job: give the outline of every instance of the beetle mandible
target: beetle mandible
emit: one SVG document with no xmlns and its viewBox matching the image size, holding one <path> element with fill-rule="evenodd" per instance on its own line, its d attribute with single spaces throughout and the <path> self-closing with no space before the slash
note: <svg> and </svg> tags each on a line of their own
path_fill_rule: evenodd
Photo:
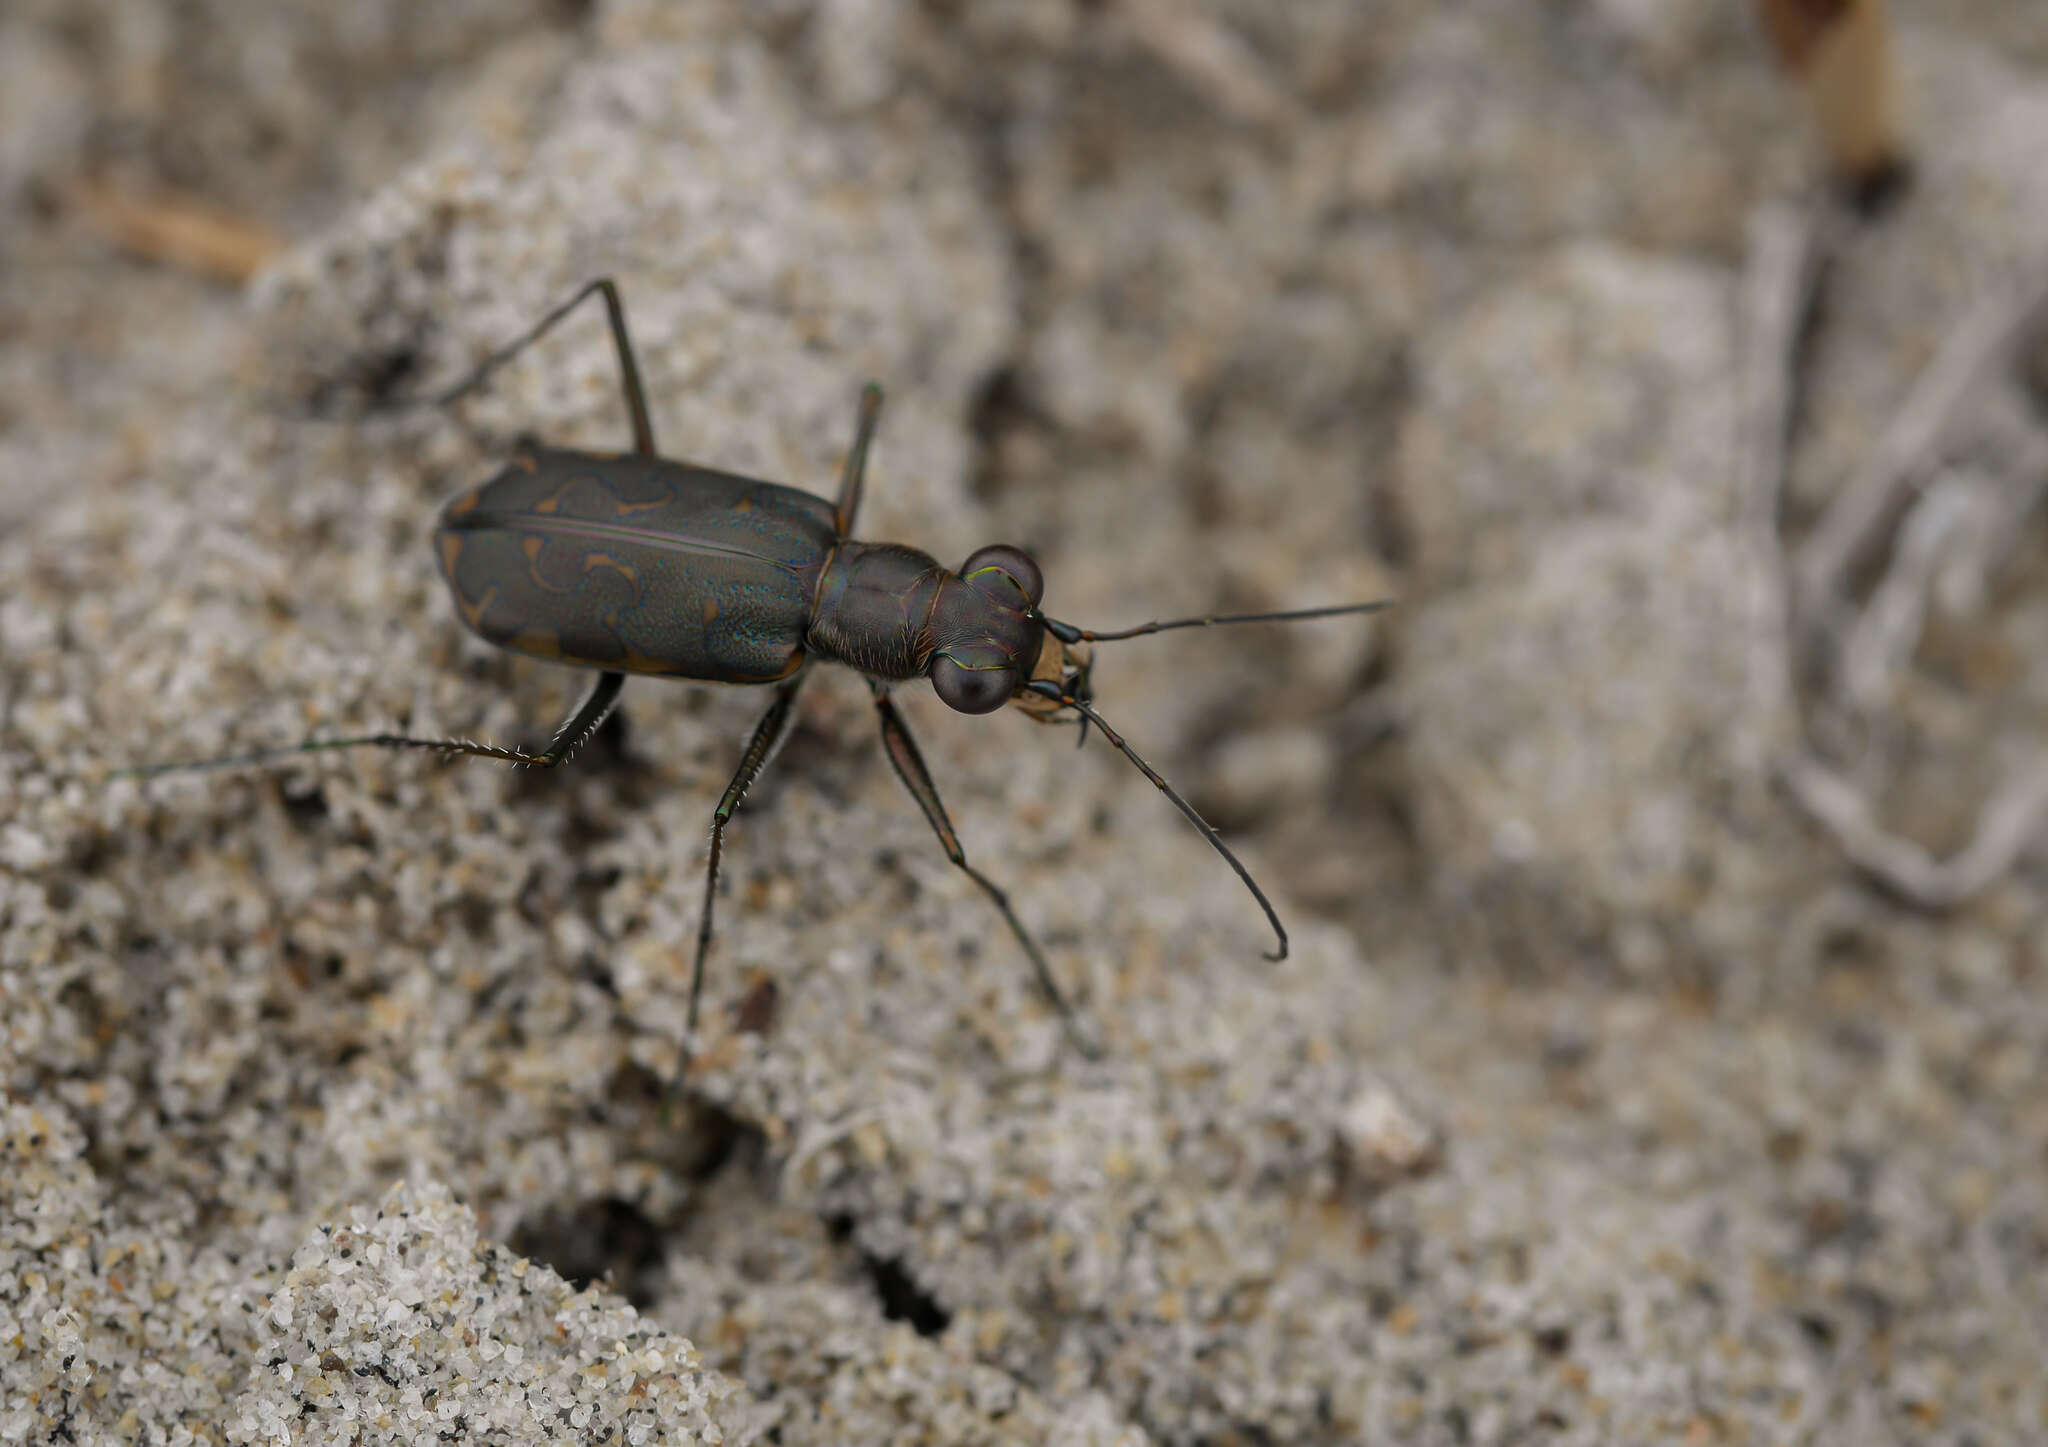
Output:
<svg viewBox="0 0 2048 1447">
<path fill-rule="evenodd" d="M 696 1035 L 725 825 L 786 736 L 811 661 L 839 662 L 860 671 L 870 686 L 887 756 L 949 856 L 999 910 L 1079 1050 L 1094 1053 L 1041 951 L 1001 888 L 969 862 L 890 689 L 926 677 L 943 703 L 964 714 L 987 714 L 1011 703 L 1036 721 L 1094 727 L 1174 804 L 1251 891 L 1278 939 L 1272 961 L 1287 956 L 1287 933 L 1268 897 L 1211 825 L 1104 720 L 1092 703 L 1092 645 L 1178 628 L 1308 619 L 1376 611 L 1385 600 L 1282 612 L 1179 618 L 1108 633 L 1077 628 L 1041 612 L 1043 573 L 1024 551 L 1001 544 L 978 549 L 954 572 L 913 547 L 852 538 L 883 394 L 866 385 L 835 502 L 789 487 L 659 457 L 619 292 L 612 278 L 597 278 L 481 363 L 461 382 L 430 400 L 440 406 L 463 398 L 593 295 L 604 300 L 634 441 L 630 454 L 597 453 L 522 443 L 498 474 L 447 503 L 433 542 L 461 620 L 488 643 L 539 658 L 597 671 L 593 688 L 540 752 L 456 739 L 377 733 L 117 771 L 131 777 L 260 763 L 303 753 L 363 747 L 430 750 L 545 768 L 559 765 L 592 736 L 617 705 L 627 673 L 773 688 L 772 698 L 715 810 L 688 1002 L 686 1030 Z"/>
</svg>

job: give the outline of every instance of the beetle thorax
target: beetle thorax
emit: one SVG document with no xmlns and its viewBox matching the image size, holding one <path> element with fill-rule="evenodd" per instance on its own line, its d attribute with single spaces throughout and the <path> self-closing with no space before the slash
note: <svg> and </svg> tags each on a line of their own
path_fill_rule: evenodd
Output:
<svg viewBox="0 0 2048 1447">
<path fill-rule="evenodd" d="M 883 679 L 906 680 L 923 675 L 933 650 L 932 615 L 943 583 L 952 578 L 930 555 L 904 545 L 841 541 L 819 579 L 814 615 L 806 642 L 810 651 Z"/>
</svg>

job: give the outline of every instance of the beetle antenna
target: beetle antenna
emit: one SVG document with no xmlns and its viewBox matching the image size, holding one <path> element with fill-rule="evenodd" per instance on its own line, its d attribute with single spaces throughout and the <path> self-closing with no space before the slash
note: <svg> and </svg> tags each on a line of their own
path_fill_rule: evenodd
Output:
<svg viewBox="0 0 2048 1447">
<path fill-rule="evenodd" d="M 1288 957 L 1288 936 L 1270 900 L 1237 856 L 1232 852 L 1209 823 L 1115 731 L 1091 704 L 1062 691 L 1058 684 L 1048 679 L 1026 684 L 1026 690 L 1079 712 L 1085 724 L 1091 723 L 1119 751 L 1186 817 L 1245 884 L 1266 916 L 1278 940 L 1278 948 L 1263 957 L 1276 963 Z M 1333 611 L 1357 611 L 1350 608 Z"/>
<path fill-rule="evenodd" d="M 1156 620 L 1124 630 L 1101 632 L 1077 628 L 1048 618 L 1044 620 L 1048 629 L 1064 642 L 1086 641 L 1091 642 L 1118 641 L 1176 629 L 1250 623 L 1289 622 L 1374 612 L 1393 606 L 1395 600 L 1386 599 L 1369 602 L 1264 613 L 1196 616 L 1162 621 Z"/>
</svg>

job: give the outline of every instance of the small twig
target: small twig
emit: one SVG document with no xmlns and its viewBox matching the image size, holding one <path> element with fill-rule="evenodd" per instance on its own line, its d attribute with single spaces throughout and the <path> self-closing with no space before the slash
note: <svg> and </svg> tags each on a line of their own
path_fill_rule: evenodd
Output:
<svg viewBox="0 0 2048 1447">
<path fill-rule="evenodd" d="M 1921 636 L 1936 583 L 1951 563 L 1978 593 L 2048 484 L 2048 445 L 2031 425 L 2023 425 L 2004 448 L 1976 444 L 1977 464 L 1941 468 L 1939 450 L 1960 405 L 2011 360 L 2012 349 L 2048 313 L 2048 289 L 2038 288 L 1980 302 L 1954 331 L 1856 480 L 1837 501 L 1802 557 L 1803 624 L 1824 628 L 1817 642 L 1842 642 L 1837 671 L 1830 674 L 1853 713 L 1868 717 L 1883 711 Z M 1832 833 L 1853 865 L 1899 897 L 1925 909 L 1951 909 L 1983 891 L 2014 866 L 2032 839 L 2048 824 L 2048 761 L 1991 795 L 1978 811 L 1971 841 L 1946 861 L 1880 824 L 1870 803 L 1848 780 L 1805 751 L 1780 766 L 1781 777 L 1801 807 Z M 1860 615 L 1852 615 L 1845 577 L 1893 514 L 1906 508 L 1888 568 Z"/>
<path fill-rule="evenodd" d="M 2017 544 L 2026 519 L 2048 487 L 2048 440 L 2031 430 L 2017 443 L 1998 450 L 1985 464 L 1944 468 L 1913 506 L 1900 527 L 1891 565 L 1874 590 L 1843 645 L 1841 681 L 1846 702 L 1859 712 L 1872 712 L 1886 705 L 1893 682 L 1916 649 L 1939 582 L 1942 598 L 1961 600 L 1961 608 L 1980 607 L 1990 579 Z"/>
<path fill-rule="evenodd" d="M 1789 697 L 1789 643 L 1780 519 L 1792 419 L 1796 409 L 1804 338 L 1836 240 L 1831 211 L 1819 207 L 1778 204 L 1763 207 L 1751 218 L 1742 300 L 1742 531 L 1757 560 L 1752 611 L 1751 687 L 1759 697 Z"/>
<path fill-rule="evenodd" d="M 1169 0 L 1122 0 L 1117 7 L 1124 24 L 1139 44 L 1238 122 L 1254 126 L 1271 126 L 1287 120 L 1294 106 L 1258 55 L 1234 34 L 1209 17 Z"/>
<path fill-rule="evenodd" d="M 1758 0 L 1758 11 L 1782 66 L 1796 79 L 1804 93 L 1834 170 L 1853 186 L 1867 184 L 1904 166 L 1907 150 L 1901 119 L 1891 29 L 1884 0 Z"/>
<path fill-rule="evenodd" d="M 886 1110 L 878 1106 L 868 1106 L 855 1109 L 838 1118 L 816 1122 L 802 1131 L 781 1168 L 780 1177 L 785 1189 L 808 1186 L 802 1175 L 813 1160 L 850 1138 L 864 1126 L 881 1122 L 888 1117 Z"/>
<path fill-rule="evenodd" d="M 1833 256 L 1836 238 L 1832 209 L 1809 205 L 1775 204 L 1759 208 L 1748 225 L 1748 259 L 1743 281 L 1743 406 L 1747 479 L 1744 495 L 1754 525 L 1776 534 L 1803 342 L 1824 271 Z"/>
<path fill-rule="evenodd" d="M 2030 425 L 1986 464 L 1986 472 L 1995 489 L 1983 510 L 1978 531 L 1966 537 L 1971 549 L 1967 554 L 1951 554 L 1937 571 L 1933 586 L 1946 607 L 1958 612 L 1978 608 L 1989 590 L 1988 584 L 2009 562 L 2016 550 L 2031 545 L 2027 522 L 2048 489 L 2048 433 Z"/>
<path fill-rule="evenodd" d="M 84 181 L 73 187 L 68 196 L 79 212 L 130 251 L 144 258 L 235 284 L 244 283 L 287 245 L 284 239 L 259 224 L 215 210 L 190 197 L 164 192 L 134 195 L 98 181 Z"/>
<path fill-rule="evenodd" d="M 1873 712 L 1885 706 L 1895 680 L 1912 656 L 1923 631 L 1932 579 L 1956 534 L 1989 509 L 1983 478 L 1973 472 L 1949 470 L 1922 494 L 1902 524 L 1892 563 L 1848 635 L 1842 650 L 1841 685 L 1847 702 L 1858 711 Z"/>
<path fill-rule="evenodd" d="M 1864 798 L 1848 781 L 1809 755 L 1802 754 L 1780 764 L 1781 777 L 1798 804 L 1832 834 L 1853 865 L 1911 904 L 1931 910 L 1953 909 L 1981 893 L 2011 868 L 2048 819 L 2048 761 L 2037 765 L 2008 787 L 1996 791 L 1978 813 L 1973 839 L 1950 859 L 1938 860 L 1922 846 L 1881 826 Z"/>
<path fill-rule="evenodd" d="M 1979 301 L 1955 327 L 1857 473 L 1838 494 L 1796 560 L 1796 621 L 1803 643 L 1811 648 L 1841 636 L 1847 607 L 1844 595 L 1846 577 L 1877 543 L 1879 533 L 1894 518 L 1912 490 L 1921 484 L 1946 430 L 1962 402 L 1991 374 L 2007 363 L 2015 343 L 2048 314 L 2048 287 L 2038 279 L 2022 287 L 1995 293 Z"/>
</svg>

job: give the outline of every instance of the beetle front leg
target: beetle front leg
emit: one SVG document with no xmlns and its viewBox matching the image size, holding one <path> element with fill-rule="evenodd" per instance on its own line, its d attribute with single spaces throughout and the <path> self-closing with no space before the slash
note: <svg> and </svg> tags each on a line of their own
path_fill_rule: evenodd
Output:
<svg viewBox="0 0 2048 1447">
<path fill-rule="evenodd" d="M 918 748 L 885 686 L 870 678 L 869 682 L 878 712 L 885 749 L 896 772 L 922 810 L 951 862 L 969 876 L 993 902 L 1030 960 L 1043 991 L 1059 1013 L 1070 1040 L 1085 1057 L 1099 1058 L 1099 1049 L 1086 1037 L 1040 950 L 1015 913 L 1004 890 L 969 863 Z"/>
<path fill-rule="evenodd" d="M 783 743 L 794 714 L 794 703 L 805 674 L 801 673 L 776 687 L 774 701 L 757 725 L 735 773 L 714 813 L 704 896 L 688 1002 L 686 1031 L 694 1037 L 698 1022 L 701 991 L 713 927 L 713 911 L 724 829 L 747 791 Z"/>
</svg>

